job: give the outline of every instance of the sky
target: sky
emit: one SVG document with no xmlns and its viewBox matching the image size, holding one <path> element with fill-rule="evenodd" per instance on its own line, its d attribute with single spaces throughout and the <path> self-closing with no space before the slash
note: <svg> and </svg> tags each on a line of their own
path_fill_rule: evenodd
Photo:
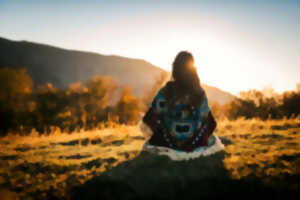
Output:
<svg viewBox="0 0 300 200">
<path fill-rule="evenodd" d="M 52 45 L 64 48 L 94 52 L 106 55 L 118 55 L 133 58 L 143 59 L 168 71 L 172 70 L 172 62 L 179 51 L 188 50 L 194 55 L 195 63 L 201 82 L 235 94 L 251 89 L 262 89 L 266 87 L 273 87 L 275 91 L 280 93 L 286 90 L 293 90 L 300 81 L 300 0 L 187 0 L 183 1 L 159 0 L 124 0 L 120 1 L 112 0 L 107 1 L 85 0 L 0 0 L 0 37 L 15 40 L 24 40 Z"/>
</svg>

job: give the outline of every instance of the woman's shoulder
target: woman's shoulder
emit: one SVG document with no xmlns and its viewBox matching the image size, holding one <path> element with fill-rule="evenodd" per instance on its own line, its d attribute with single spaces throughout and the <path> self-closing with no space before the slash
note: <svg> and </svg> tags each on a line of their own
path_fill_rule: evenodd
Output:
<svg viewBox="0 0 300 200">
<path fill-rule="evenodd" d="M 167 82 L 166 82 L 163 88 L 168 89 L 166 90 L 173 88 L 174 88 L 175 83 L 176 82 L 171 80 Z"/>
<path fill-rule="evenodd" d="M 169 81 L 165 83 L 165 86 L 169 86 L 174 85 L 175 81 L 173 80 L 169 80 Z"/>
<path fill-rule="evenodd" d="M 169 80 L 171 81 L 166 82 L 164 86 L 161 88 L 162 94 L 168 95 L 167 96 L 171 94 L 174 88 L 174 81 L 173 81 Z"/>
</svg>

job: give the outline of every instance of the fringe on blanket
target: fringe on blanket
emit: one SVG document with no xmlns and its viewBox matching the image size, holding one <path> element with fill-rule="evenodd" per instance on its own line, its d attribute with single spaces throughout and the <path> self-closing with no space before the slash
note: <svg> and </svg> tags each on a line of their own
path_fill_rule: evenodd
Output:
<svg viewBox="0 0 300 200">
<path fill-rule="evenodd" d="M 197 158 L 203 156 L 208 156 L 216 153 L 223 150 L 224 146 L 218 136 L 213 133 L 212 133 L 211 137 L 214 137 L 214 143 L 210 146 L 204 147 L 200 147 L 191 152 L 186 152 L 165 147 L 159 146 L 150 145 L 148 141 L 145 142 L 143 146 L 143 150 L 159 154 L 160 155 L 166 155 L 171 159 L 175 161 L 189 160 Z M 153 134 L 150 128 L 141 120 L 140 120 L 138 124 L 139 127 L 141 131 L 146 139 L 149 139 L 152 135 Z"/>
<path fill-rule="evenodd" d="M 138 123 L 138 126 L 142 133 L 145 138 L 148 139 L 153 135 L 153 133 L 149 126 L 142 121 L 144 120 L 140 120 Z"/>
</svg>

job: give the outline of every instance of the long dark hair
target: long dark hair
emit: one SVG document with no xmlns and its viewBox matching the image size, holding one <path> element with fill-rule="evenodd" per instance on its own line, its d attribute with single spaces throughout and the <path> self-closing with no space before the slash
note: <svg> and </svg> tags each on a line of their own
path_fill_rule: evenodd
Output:
<svg viewBox="0 0 300 200">
<path fill-rule="evenodd" d="M 172 67 L 172 74 L 171 81 L 169 81 L 169 83 L 174 86 L 172 86 L 171 92 L 167 92 L 167 96 L 169 96 L 169 98 L 177 99 L 185 95 L 189 95 L 190 97 L 190 103 L 197 106 L 201 101 L 201 99 L 203 96 L 204 91 L 201 86 L 199 77 L 198 76 L 196 68 L 194 65 L 194 58 L 192 54 L 190 52 L 186 51 L 180 51 L 176 56 L 173 62 Z"/>
</svg>

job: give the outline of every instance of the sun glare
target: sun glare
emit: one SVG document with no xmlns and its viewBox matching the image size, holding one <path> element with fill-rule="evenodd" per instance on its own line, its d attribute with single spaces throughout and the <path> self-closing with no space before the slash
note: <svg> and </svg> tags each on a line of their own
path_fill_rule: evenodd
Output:
<svg viewBox="0 0 300 200">
<path fill-rule="evenodd" d="M 274 81 L 274 77 L 281 75 L 276 72 L 271 71 L 272 67 L 277 67 L 276 63 L 263 57 L 255 53 L 254 49 L 250 49 L 243 46 L 248 44 L 243 44 L 232 38 L 226 37 L 222 37 L 214 31 L 201 33 L 201 35 L 197 35 L 198 32 L 174 33 L 170 34 L 168 41 L 168 45 L 164 46 L 164 54 L 153 59 L 154 63 L 169 63 L 165 65 L 168 66 L 167 70 L 171 71 L 171 64 L 175 56 L 179 51 L 186 50 L 191 51 L 195 58 L 195 63 L 201 82 L 213 86 L 217 87 L 236 95 L 240 92 L 254 88 L 263 89 L 266 85 L 266 79 L 268 83 L 268 87 Z M 156 50 L 149 49 L 149 54 L 157 54 Z M 168 58 L 168 62 L 166 62 L 166 58 Z M 178 38 L 183 38 L 179 40 Z"/>
<path fill-rule="evenodd" d="M 170 58 L 169 61 L 168 70 L 171 71 L 171 63 L 174 56 L 181 50 L 188 50 L 195 56 L 195 63 L 201 82 L 213 86 L 218 87 L 235 94 L 251 85 L 250 80 L 246 80 L 243 76 L 243 68 L 252 65 L 258 66 L 260 64 L 254 62 L 250 57 L 250 55 L 232 41 L 227 40 L 210 34 L 194 36 L 191 34 L 184 34 L 170 37 L 169 45 L 164 47 L 166 52 L 164 56 Z M 164 60 L 157 60 L 157 63 L 164 63 Z M 189 35 L 189 37 L 184 37 L 184 35 Z M 178 40 L 178 38 L 183 38 L 182 40 Z M 241 76 L 237 76 L 236 74 L 241 74 Z M 236 84 L 239 82 L 243 84 Z M 161 59 L 165 59 L 162 56 Z M 252 63 L 249 61 L 252 60 Z"/>
</svg>

